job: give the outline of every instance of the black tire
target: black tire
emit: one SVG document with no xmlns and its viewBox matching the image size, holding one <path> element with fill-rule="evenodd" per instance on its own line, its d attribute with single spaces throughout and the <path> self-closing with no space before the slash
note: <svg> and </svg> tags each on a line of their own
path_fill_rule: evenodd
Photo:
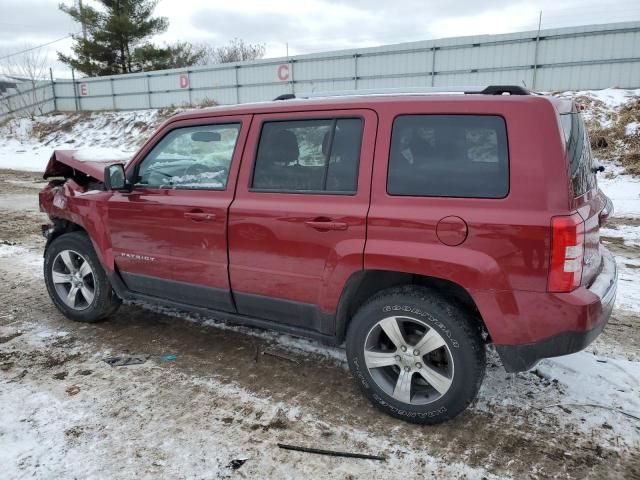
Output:
<svg viewBox="0 0 640 480">
<path fill-rule="evenodd" d="M 50 297 L 58 310 L 71 320 L 79 322 L 92 323 L 104 320 L 116 311 L 122 302 L 114 292 L 97 256 L 90 240 L 84 232 L 70 232 L 55 238 L 46 249 L 44 257 L 44 273 L 45 283 Z M 70 283 L 54 283 L 54 264 L 56 269 L 60 270 L 60 253 L 71 250 L 75 262 L 86 261 L 91 270 L 90 285 L 93 297 L 89 303 L 80 292 L 80 298 L 84 299 L 83 303 L 79 302 L 78 308 L 71 308 L 62 298 L 61 288 L 67 291 L 72 287 Z"/>
<path fill-rule="evenodd" d="M 365 395 L 377 408 L 394 417 L 410 422 L 421 424 L 437 424 L 452 419 L 466 409 L 476 397 L 484 377 L 486 365 L 485 350 L 480 329 L 469 314 L 454 304 L 446 301 L 435 292 L 425 288 L 413 286 L 406 286 L 389 289 L 376 294 L 358 310 L 351 322 L 347 333 L 346 348 L 349 365 L 356 382 Z M 438 341 L 442 346 L 425 356 L 423 362 L 408 366 L 408 362 L 424 357 L 410 357 L 410 353 L 403 353 L 388 341 L 392 339 L 380 325 L 387 325 L 391 317 L 397 317 L 394 323 L 401 323 L 401 338 L 408 339 L 406 329 L 425 327 L 415 335 L 423 335 L 432 329 L 438 334 Z M 383 345 L 390 345 L 390 350 L 382 355 L 393 354 L 396 364 L 368 369 L 364 349 L 380 351 L 378 347 L 365 346 L 367 342 L 371 342 L 370 332 L 377 332 L 377 340 Z M 450 359 L 451 367 L 445 359 L 441 364 L 449 371 L 439 378 L 447 378 L 448 390 L 441 393 L 423 377 L 434 354 L 439 358 Z M 398 388 L 405 368 L 409 386 L 408 392 L 409 404 L 394 398 L 397 389 L 389 393 L 389 389 L 393 387 L 394 375 L 398 375 L 394 388 Z M 414 404 L 418 389 L 422 390 L 424 404 Z M 403 348 L 412 349 L 408 340 Z M 420 355 L 420 350 L 414 350 L 412 355 Z M 386 384 L 387 392 L 380 386 Z M 433 396 L 433 401 L 429 401 L 429 395 Z"/>
</svg>

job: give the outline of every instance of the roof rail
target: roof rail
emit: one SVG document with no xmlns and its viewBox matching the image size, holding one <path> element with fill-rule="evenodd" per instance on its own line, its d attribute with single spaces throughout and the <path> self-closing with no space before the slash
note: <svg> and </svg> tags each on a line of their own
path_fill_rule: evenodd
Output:
<svg viewBox="0 0 640 480">
<path fill-rule="evenodd" d="M 349 96 L 384 95 L 421 95 L 453 93 L 466 94 L 501 95 L 505 94 L 514 95 L 529 95 L 532 93 L 522 86 L 512 85 L 491 85 L 487 86 L 463 86 L 441 87 L 420 87 L 398 88 L 367 89 L 336 91 L 301 93 L 298 97 L 294 94 L 284 94 L 277 97 L 273 100 L 286 100 L 298 98 L 315 98 Z"/>
<path fill-rule="evenodd" d="M 287 94 L 282 94 L 272 100 L 277 101 L 278 101 L 294 99 L 296 98 L 296 95 L 291 93 Z"/>
<path fill-rule="evenodd" d="M 532 93 L 525 88 L 521 86 L 512 86 L 492 85 L 487 87 L 479 93 L 486 95 L 501 95 L 505 94 L 516 95 L 529 95 Z M 464 92 L 467 93 L 477 93 L 475 92 Z"/>
</svg>

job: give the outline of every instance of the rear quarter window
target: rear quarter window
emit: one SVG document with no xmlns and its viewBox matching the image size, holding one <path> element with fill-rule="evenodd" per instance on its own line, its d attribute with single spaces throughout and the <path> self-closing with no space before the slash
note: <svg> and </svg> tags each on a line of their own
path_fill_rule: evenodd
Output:
<svg viewBox="0 0 640 480">
<path fill-rule="evenodd" d="M 497 116 L 457 115 L 404 115 L 396 118 L 393 125 L 387 184 L 387 192 L 392 195 L 447 197 L 492 198 L 504 198 L 509 192 L 509 167 L 506 129 L 504 118 Z"/>
<path fill-rule="evenodd" d="M 595 172 L 593 170 L 593 161 L 588 134 L 583 121 L 579 113 L 572 113 L 560 115 L 561 122 L 565 137 L 572 187 L 576 198 L 597 187 L 597 181 Z"/>
</svg>

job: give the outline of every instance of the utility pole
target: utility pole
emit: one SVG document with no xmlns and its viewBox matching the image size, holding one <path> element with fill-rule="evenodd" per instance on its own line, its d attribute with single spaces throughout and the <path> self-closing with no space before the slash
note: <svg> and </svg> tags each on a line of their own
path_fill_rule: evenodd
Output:
<svg viewBox="0 0 640 480">
<path fill-rule="evenodd" d="M 535 91 L 536 85 L 537 70 L 539 46 L 540 38 L 541 25 L 542 15 L 542 10 L 540 10 L 539 15 L 539 19 L 536 40 L 534 58 L 533 73 L 532 86 L 532 90 Z"/>
<path fill-rule="evenodd" d="M 83 1 L 81 0 L 76 0 L 77 2 L 77 7 L 80 14 L 82 29 L 83 40 L 85 40 L 86 42 L 87 35 L 85 19 L 83 13 Z"/>
</svg>

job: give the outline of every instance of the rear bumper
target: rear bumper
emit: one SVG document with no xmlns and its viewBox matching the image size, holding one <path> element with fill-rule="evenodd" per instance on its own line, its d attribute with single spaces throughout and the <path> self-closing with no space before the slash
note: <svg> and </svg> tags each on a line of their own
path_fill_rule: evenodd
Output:
<svg viewBox="0 0 640 480">
<path fill-rule="evenodd" d="M 591 286 L 586 290 L 597 297 L 595 302 L 586 304 L 581 308 L 592 312 L 596 306 L 597 317 L 589 329 L 575 331 L 565 331 L 532 343 L 516 345 L 495 345 L 507 372 L 517 372 L 532 369 L 541 359 L 575 353 L 587 347 L 605 328 L 613 309 L 617 289 L 618 271 L 613 255 L 603 248 L 603 269 Z"/>
</svg>

